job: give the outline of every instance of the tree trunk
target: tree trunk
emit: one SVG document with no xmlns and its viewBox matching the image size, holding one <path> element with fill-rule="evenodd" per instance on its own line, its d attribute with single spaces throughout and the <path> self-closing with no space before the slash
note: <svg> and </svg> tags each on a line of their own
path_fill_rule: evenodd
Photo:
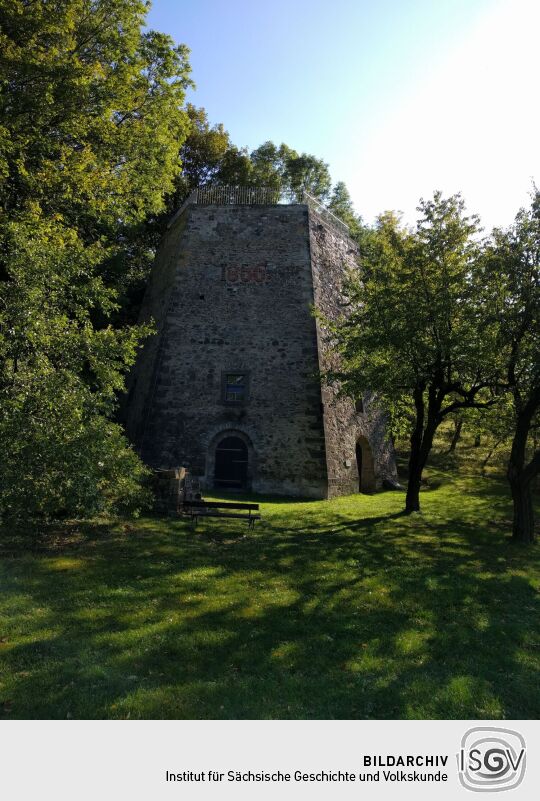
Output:
<svg viewBox="0 0 540 801">
<path fill-rule="evenodd" d="M 409 513 L 420 510 L 419 496 L 421 477 L 423 466 L 420 461 L 420 456 L 422 444 L 424 424 L 424 413 L 425 409 L 423 393 L 424 389 L 421 385 L 414 389 L 413 396 L 416 414 L 415 426 L 411 434 L 410 440 L 411 446 L 408 469 L 408 482 L 407 486 L 405 512 Z"/>
<path fill-rule="evenodd" d="M 529 482 L 525 482 L 522 477 L 511 480 L 509 479 L 513 503 L 513 529 L 512 536 L 514 540 L 529 544 L 535 542 L 534 518 L 531 489 Z"/>
<path fill-rule="evenodd" d="M 489 451 L 482 463 L 481 470 L 483 476 L 487 466 L 490 460 L 498 447 L 503 440 L 497 440 L 493 447 Z"/>
<path fill-rule="evenodd" d="M 463 419 L 456 419 L 455 422 L 455 426 L 453 435 L 451 443 L 449 448 L 448 453 L 454 452 L 458 442 L 459 442 L 461 435 L 461 431 L 463 423 Z"/>
<path fill-rule="evenodd" d="M 414 399 L 416 411 L 416 418 L 415 427 L 411 435 L 411 449 L 409 461 L 409 470 L 405 509 L 406 513 L 420 511 L 419 495 L 423 470 L 431 449 L 435 432 L 440 421 L 437 414 L 430 392 L 430 403 L 428 409 L 427 423 L 424 431 L 424 422 L 425 408 L 422 388 L 417 388 L 414 393 Z"/>
<path fill-rule="evenodd" d="M 526 447 L 532 418 L 536 407 L 533 399 L 518 411 L 508 467 L 507 474 L 512 496 L 514 511 L 512 536 L 514 540 L 529 544 L 535 542 L 534 517 L 531 489 L 532 480 L 538 473 L 540 465 L 540 453 L 536 452 L 528 465 L 525 464 L 526 456 Z"/>
<path fill-rule="evenodd" d="M 421 483 L 422 473 L 424 465 L 421 465 L 418 456 L 413 460 L 413 455 L 411 451 L 411 457 L 409 461 L 409 473 L 406 496 L 406 502 L 405 511 L 408 513 L 420 511 L 420 506 L 419 495 Z"/>
</svg>

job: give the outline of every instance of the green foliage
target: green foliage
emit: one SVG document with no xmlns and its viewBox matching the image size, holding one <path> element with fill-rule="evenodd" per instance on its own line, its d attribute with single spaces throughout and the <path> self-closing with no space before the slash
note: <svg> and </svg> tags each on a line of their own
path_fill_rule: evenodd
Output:
<svg viewBox="0 0 540 801">
<path fill-rule="evenodd" d="M 9 522 L 32 519 L 44 520 L 92 514 L 103 510 L 133 512 L 150 504 L 150 495 L 143 487 L 149 471 L 144 467 L 125 439 L 119 426 L 93 411 L 91 394 L 82 382 L 75 382 L 73 374 L 57 371 L 46 376 L 38 385 L 28 381 L 22 388 L 26 393 L 9 409 L 0 427 L 0 434 L 5 445 L 0 476 L 2 483 L 2 517 Z"/>
<path fill-rule="evenodd" d="M 93 238 L 97 233 L 115 236 L 119 221 L 130 224 L 164 208 L 163 195 L 173 189 L 173 180 L 179 170 L 178 145 L 186 132 L 186 115 L 181 109 L 189 69 L 185 47 L 173 47 L 170 37 L 151 31 L 141 33 L 147 6 L 138 0 L 69 0 L 53 6 L 43 0 L 31 4 L 18 0 L 2 3 L 0 136 L 3 143 L 0 194 L 5 213 L 23 213 L 31 202 L 48 214 L 61 214 L 65 222 Z"/>
<path fill-rule="evenodd" d="M 462 418 L 466 427 L 477 437 L 488 437 L 496 448 L 507 446 L 512 438 L 514 427 L 514 415 L 512 399 L 509 393 L 500 392 L 500 397 L 495 405 L 486 409 L 469 409 L 463 411 Z"/>
<path fill-rule="evenodd" d="M 266 186 L 284 191 L 286 183 L 286 161 L 293 152 L 288 146 L 283 143 L 278 147 L 272 141 L 267 141 L 251 152 L 250 157 L 250 161 L 253 167 L 252 181 L 253 185 Z"/>
<path fill-rule="evenodd" d="M 197 108 L 189 103 L 186 110 L 189 120 L 189 132 L 180 150 L 182 171 L 177 182 L 177 191 L 173 203 L 178 203 L 194 188 L 209 185 L 247 185 L 252 168 L 248 155 L 234 146 L 227 131 L 222 124 L 210 125 L 206 111 L 202 108 Z"/>
<path fill-rule="evenodd" d="M 519 211 L 513 226 L 506 231 L 496 230 L 484 257 L 484 282 L 491 290 L 490 300 L 496 311 L 495 318 L 498 324 L 498 340 L 502 371 L 511 400 L 512 433 L 513 437 L 508 469 L 508 478 L 514 502 L 514 538 L 531 543 L 535 538 L 533 506 L 531 496 L 531 482 L 540 472 L 540 451 L 537 446 L 537 434 L 540 421 L 540 192 L 535 189 L 530 209 Z M 528 448 L 532 445 L 534 452 L 529 460 Z"/>
<path fill-rule="evenodd" d="M 481 408 L 496 402 L 489 392 L 498 376 L 496 324 L 490 320 L 485 288 L 478 276 L 477 264 L 480 247 L 475 237 L 479 227 L 476 218 L 465 217 L 463 202 L 459 196 L 445 199 L 437 192 L 432 200 L 420 202 L 421 216 L 414 231 L 404 229 L 393 214 L 382 215 L 371 235 L 365 238 L 361 271 L 351 276 L 349 283 L 350 316 L 335 328 L 337 343 L 343 358 L 343 372 L 339 375 L 347 392 L 355 398 L 371 389 L 377 393 L 379 400 L 392 415 L 391 421 L 401 434 L 404 421 L 409 427 L 411 443 L 408 507 L 419 508 L 418 493 L 422 472 L 437 428 L 446 416 L 464 408 Z"/>
<path fill-rule="evenodd" d="M 449 393 L 463 392 L 467 381 L 475 378 L 478 362 L 486 347 L 478 329 L 479 298 L 475 298 L 475 285 L 470 279 L 471 269 L 479 248 L 473 239 L 477 223 L 462 216 L 463 205 L 459 198 L 444 199 L 437 194 L 432 201 L 422 202 L 419 208 L 423 214 L 414 232 L 401 227 L 398 217 L 390 213 L 381 216 L 363 252 L 360 271 L 350 276 L 348 291 L 352 304 L 352 312 L 338 329 L 346 370 L 346 386 L 354 393 L 359 394 L 371 388 L 406 412 L 410 407 L 405 398 L 411 398 L 414 388 L 423 384 L 426 391 L 432 375 L 441 373 L 444 381 L 450 385 Z"/>
<path fill-rule="evenodd" d="M 293 150 L 287 156 L 285 163 L 285 171 L 284 178 L 285 190 L 290 192 L 294 198 L 301 199 L 304 191 L 308 193 L 320 201 L 325 202 L 328 198 L 331 187 L 331 179 L 327 164 L 320 159 L 306 153 L 298 154 Z"/>
<path fill-rule="evenodd" d="M 250 153 L 245 149 L 240 149 L 231 142 L 229 134 L 222 124 L 210 125 L 206 111 L 188 104 L 187 111 L 190 123 L 189 133 L 180 151 L 182 171 L 176 182 L 176 191 L 172 203 L 177 205 L 192 189 L 208 185 L 225 186 L 271 187 L 296 200 L 300 200 L 304 190 L 322 202 L 329 200 L 331 180 L 327 164 L 312 155 L 304 153 L 300 154 L 283 143 L 278 146 L 268 140 Z"/>
<path fill-rule="evenodd" d="M 492 290 L 493 296 L 490 303 L 496 308 L 500 351 L 505 357 L 504 366 L 506 381 L 511 393 L 515 415 L 521 413 L 529 402 L 533 405 L 531 424 L 540 406 L 540 191 L 535 190 L 530 208 L 520 210 L 513 225 L 507 230 L 495 230 L 491 241 L 486 249 L 484 261 L 484 281 Z"/>
<path fill-rule="evenodd" d="M 123 374 L 134 359 L 138 341 L 149 329 L 127 328 L 116 330 L 109 326 L 96 330 L 90 316 L 98 307 L 106 315 L 113 307 L 112 295 L 95 270 L 104 254 L 100 246 L 84 246 L 73 230 L 37 216 L 31 220 L 7 224 L 5 231 L 9 280 L 4 282 L 0 312 L 0 437 L 4 445 L 0 473 L 2 515 L 12 518 L 84 514 L 103 507 L 106 497 L 111 505 L 133 503 L 144 469 L 115 424 L 110 421 L 118 392 L 123 389 Z"/>
<path fill-rule="evenodd" d="M 333 188 L 328 204 L 328 209 L 348 225 L 351 236 L 355 239 L 359 237 L 362 227 L 362 220 L 356 213 L 348 190 L 345 183 L 340 180 Z"/>
<path fill-rule="evenodd" d="M 70 0 L 53 6 L 43 0 L 31 4 L 18 0 L 2 3 L 0 115 L 0 431 L 4 445 L 0 476 L 0 515 L 16 518 L 81 514 L 109 505 L 135 502 L 145 471 L 112 419 L 126 369 L 134 360 L 138 341 L 149 333 L 147 328 L 114 328 L 111 323 L 118 309 L 118 294 L 129 271 L 140 272 L 148 257 L 148 240 L 132 235 L 150 216 L 159 214 L 179 172 L 178 149 L 188 127 L 182 105 L 189 72 L 185 47 L 174 47 L 169 37 L 152 31 L 142 32 L 147 5 L 137 0 Z"/>
</svg>

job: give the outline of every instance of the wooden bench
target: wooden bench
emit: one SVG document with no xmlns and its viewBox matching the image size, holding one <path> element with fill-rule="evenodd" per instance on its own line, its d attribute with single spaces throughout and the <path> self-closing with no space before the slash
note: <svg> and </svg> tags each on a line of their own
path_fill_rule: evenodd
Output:
<svg viewBox="0 0 540 801">
<path fill-rule="evenodd" d="M 183 514 L 189 515 L 195 528 L 199 519 L 205 517 L 228 518 L 243 520 L 247 523 L 250 529 L 253 529 L 256 521 L 262 519 L 259 513 L 259 504 L 252 503 L 228 502 L 196 500 L 185 501 L 180 508 Z"/>
</svg>

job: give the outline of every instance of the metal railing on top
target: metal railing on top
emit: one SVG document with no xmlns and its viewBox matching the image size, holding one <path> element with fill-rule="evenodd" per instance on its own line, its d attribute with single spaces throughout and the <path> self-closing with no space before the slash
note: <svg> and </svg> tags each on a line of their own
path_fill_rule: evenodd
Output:
<svg viewBox="0 0 540 801">
<path fill-rule="evenodd" d="M 344 235 L 349 235 L 349 229 L 345 222 L 335 215 L 318 200 L 304 190 L 299 197 L 296 193 L 282 191 L 271 187 L 206 186 L 197 188 L 191 192 L 169 223 L 169 228 L 189 204 L 206 205 L 267 205 L 290 204 L 306 204 L 314 211 L 340 230 Z"/>
<path fill-rule="evenodd" d="M 209 186 L 197 188 L 193 193 L 194 197 L 191 202 L 201 205 L 275 205 L 281 202 L 281 194 L 280 190 L 269 187 L 243 187 L 221 186 Z"/>
<path fill-rule="evenodd" d="M 304 190 L 302 194 L 303 202 L 307 203 L 314 211 L 334 225 L 349 237 L 350 233 L 348 225 L 327 208 L 319 201 Z"/>
</svg>

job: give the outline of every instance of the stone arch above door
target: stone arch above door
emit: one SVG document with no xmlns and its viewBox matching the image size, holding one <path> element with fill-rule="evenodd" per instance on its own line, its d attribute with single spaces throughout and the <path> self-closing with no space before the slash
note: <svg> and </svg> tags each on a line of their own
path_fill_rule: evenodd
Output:
<svg viewBox="0 0 540 801">
<path fill-rule="evenodd" d="M 255 453 L 251 438 L 244 432 L 236 428 L 223 428 L 211 438 L 207 449 L 206 464 L 206 481 L 208 488 L 238 490 L 251 490 L 255 464 Z M 225 474 L 230 471 L 229 477 Z M 245 465 L 240 464 L 245 460 Z"/>
</svg>

